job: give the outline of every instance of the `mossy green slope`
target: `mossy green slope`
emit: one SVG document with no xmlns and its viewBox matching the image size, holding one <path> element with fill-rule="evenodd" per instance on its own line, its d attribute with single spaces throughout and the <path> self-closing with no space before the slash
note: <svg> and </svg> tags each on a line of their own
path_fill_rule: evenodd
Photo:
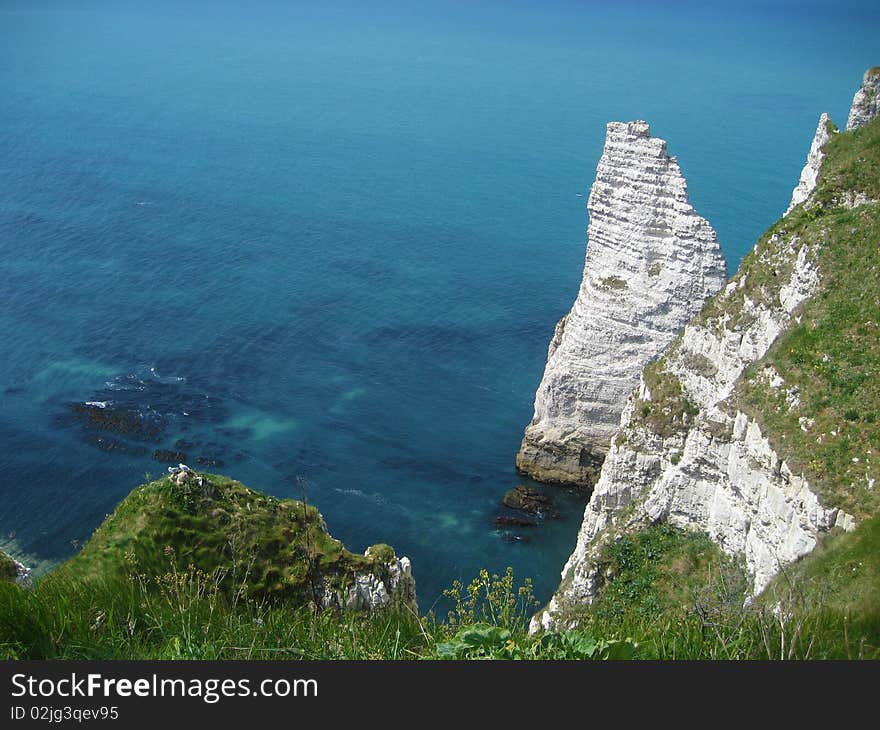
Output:
<svg viewBox="0 0 880 730">
<path fill-rule="evenodd" d="M 760 600 L 764 605 L 791 604 L 804 606 L 835 620 L 830 622 L 837 627 L 838 641 L 843 646 L 848 639 L 867 646 L 876 653 L 880 647 L 880 542 L 880 515 L 863 522 L 854 532 L 833 534 L 821 541 L 815 550 L 802 560 L 790 566 L 777 576 L 761 595 Z"/>
<path fill-rule="evenodd" d="M 15 580 L 17 576 L 17 567 L 13 559 L 0 550 L 0 580 Z"/>
<path fill-rule="evenodd" d="M 355 572 L 371 571 L 381 577 L 394 553 L 387 545 L 369 558 L 348 552 L 340 542 L 329 535 L 318 509 L 299 501 L 278 499 L 249 489 L 239 482 L 222 476 L 201 474 L 201 485 L 195 476 L 179 484 L 167 477 L 135 488 L 118 506 L 77 554 L 44 580 L 57 580 L 60 575 L 82 581 L 110 581 L 136 574 L 154 576 L 167 572 L 171 564 L 218 576 L 222 587 L 258 599 L 278 599 L 302 603 L 312 600 L 324 582 L 339 588 L 352 581 Z"/>
</svg>

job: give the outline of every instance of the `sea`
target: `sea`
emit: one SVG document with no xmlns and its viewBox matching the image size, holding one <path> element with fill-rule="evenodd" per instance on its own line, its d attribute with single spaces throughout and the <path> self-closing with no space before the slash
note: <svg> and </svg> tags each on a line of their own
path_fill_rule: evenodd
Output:
<svg viewBox="0 0 880 730">
<path fill-rule="evenodd" d="M 131 489 L 183 459 L 193 468 L 230 475 L 255 489 L 316 504 L 333 534 L 354 551 L 384 541 L 412 559 L 421 609 L 443 608 L 442 590 L 485 569 L 532 579 L 538 600 L 548 600 L 575 541 L 587 496 L 565 489 L 543 488 L 555 501 L 534 527 L 497 527 L 504 492 L 522 483 L 513 466 L 555 324 L 577 296 L 585 252 L 588 196 L 609 121 L 645 119 L 679 159 L 696 210 L 714 225 L 731 271 L 787 206 L 822 111 L 842 125 L 865 68 L 880 63 L 880 4 L 845 2 L 583 2 L 506 0 L 397 2 L 0 0 L 0 546 L 42 573 L 72 554 Z"/>
</svg>

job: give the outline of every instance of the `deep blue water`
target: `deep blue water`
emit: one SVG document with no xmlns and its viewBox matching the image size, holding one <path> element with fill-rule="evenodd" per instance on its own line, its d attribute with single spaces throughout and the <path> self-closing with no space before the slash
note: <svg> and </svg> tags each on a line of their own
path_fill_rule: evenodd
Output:
<svg viewBox="0 0 880 730">
<path fill-rule="evenodd" d="M 482 566 L 534 577 L 540 598 L 547 598 L 574 543 L 584 501 L 560 494 L 560 517 L 533 531 L 530 543 L 505 541 L 490 523 L 504 492 L 519 482 L 512 467 L 554 324 L 572 303 L 580 280 L 587 220 L 584 204 L 609 121 L 645 118 L 679 158 L 695 205 L 715 226 L 731 268 L 785 208 L 822 110 L 842 124 L 863 70 L 878 61 L 878 10 L 847 4 L 740 5 L 605 3 L 322 3 L 217 3 L 0 1 L 0 545 L 42 568 L 68 555 L 134 485 L 165 470 L 150 454 L 183 438 L 187 457 L 222 459 L 224 472 L 278 496 L 306 497 L 321 509 L 332 532 L 354 550 L 383 540 L 413 558 L 423 609 L 456 577 L 468 579 Z M 111 401 L 127 427 L 139 422 L 147 432 L 120 434 L 88 428 L 88 415 L 72 405 Z"/>
</svg>

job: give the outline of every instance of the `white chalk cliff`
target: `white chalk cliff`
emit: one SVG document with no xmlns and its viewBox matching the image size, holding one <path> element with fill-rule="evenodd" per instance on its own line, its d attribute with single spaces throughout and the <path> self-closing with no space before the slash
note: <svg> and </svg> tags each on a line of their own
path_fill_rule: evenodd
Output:
<svg viewBox="0 0 880 730">
<path fill-rule="evenodd" d="M 819 291 L 822 282 L 813 245 L 782 229 L 758 243 L 747 268 L 746 264 L 641 376 L 638 387 L 630 394 L 583 519 L 576 546 L 563 570 L 561 585 L 545 610 L 533 618 L 531 630 L 568 624 L 579 606 L 593 602 L 605 579 L 599 567 L 604 547 L 620 536 L 660 522 L 705 532 L 726 553 L 742 558 L 753 579 L 753 593 L 759 593 L 782 567 L 812 551 L 822 534 L 834 528 L 855 529 L 855 517 L 832 505 L 824 504 L 803 474 L 794 473 L 773 447 L 758 423 L 736 406 L 736 390 L 747 366 L 762 359 L 778 336 L 800 319 L 799 307 Z M 791 207 L 809 200 L 820 173 L 829 131 L 823 114 Z M 791 409 L 799 403 L 797 387 L 788 388 L 784 375 L 766 365 L 751 376 L 784 396 Z M 849 122 L 862 126 L 880 113 L 878 105 L 868 108 L 864 85 L 854 100 Z M 750 274 L 772 272 L 761 285 L 751 284 Z M 870 202 L 855 191 L 850 207 Z M 877 74 L 869 71 L 864 80 L 876 84 Z"/>
<path fill-rule="evenodd" d="M 823 113 L 820 118 L 808 155 L 806 163 L 802 170 L 798 184 L 793 191 L 791 201 L 785 213 L 786 216 L 798 205 L 804 202 L 816 187 L 823 160 L 825 156 L 823 147 L 830 139 L 833 127 L 827 114 Z"/>
<path fill-rule="evenodd" d="M 846 129 L 851 130 L 863 126 L 880 114 L 880 67 L 872 67 L 865 72 L 862 85 L 855 93 L 848 118 Z"/>
<path fill-rule="evenodd" d="M 535 398 L 534 417 L 526 430 L 517 459 L 517 469 L 540 481 L 592 486 L 595 482 L 610 439 L 618 427 L 621 411 L 645 364 L 658 354 L 725 280 L 725 264 L 712 227 L 690 206 L 686 181 L 675 158 L 668 155 L 666 141 L 651 137 L 647 122 L 608 123 L 606 140 L 588 203 L 590 217 L 586 258 L 581 286 L 571 311 L 558 323 L 550 343 L 545 371 Z"/>
</svg>

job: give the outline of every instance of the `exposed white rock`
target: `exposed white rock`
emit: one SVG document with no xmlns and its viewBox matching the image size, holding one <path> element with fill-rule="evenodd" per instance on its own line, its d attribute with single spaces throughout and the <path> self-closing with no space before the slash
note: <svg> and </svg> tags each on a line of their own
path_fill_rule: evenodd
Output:
<svg viewBox="0 0 880 730">
<path fill-rule="evenodd" d="M 862 85 L 855 94 L 853 100 L 849 114 L 846 129 L 849 130 L 864 126 L 880 114 L 880 67 L 872 67 L 865 72 Z"/>
<path fill-rule="evenodd" d="M 793 236 L 786 240 L 775 236 L 761 256 L 766 265 L 780 267 L 787 259 L 792 266 L 774 301 L 752 302 L 744 292 L 744 276 L 738 276 L 717 299 L 714 316 L 691 322 L 663 357 L 666 370 L 676 377 L 686 398 L 701 409 L 694 422 L 687 428 L 663 437 L 636 418 L 639 402 L 651 402 L 650 388 L 643 379 L 631 395 L 621 418 L 621 430 L 612 442 L 599 479 L 588 504 L 576 547 L 563 570 L 561 586 L 545 611 L 533 620 L 531 629 L 548 628 L 565 620 L 569 607 L 592 602 L 603 580 L 596 565 L 604 546 L 618 534 L 661 521 L 680 527 L 704 531 L 727 553 L 744 557 L 758 593 L 783 566 L 812 551 L 820 534 L 836 526 L 849 530 L 856 526 L 853 517 L 840 510 L 823 506 L 802 475 L 794 475 L 773 449 L 758 425 L 738 410 L 728 414 L 725 402 L 746 366 L 764 356 L 776 337 L 789 325 L 798 306 L 818 289 L 819 278 L 808 248 Z M 784 388 L 784 378 L 769 368 L 760 375 L 771 387 Z"/>
<path fill-rule="evenodd" d="M 418 610 L 416 599 L 415 581 L 412 574 L 411 561 L 406 557 L 393 557 L 377 572 L 355 573 L 351 583 L 343 594 L 342 590 L 335 588 L 325 581 L 321 603 L 324 608 L 345 608 L 349 610 L 375 611 L 388 608 L 398 603 L 408 606 L 417 614 Z M 370 557 L 369 547 L 364 556 Z"/>
<path fill-rule="evenodd" d="M 657 355 L 725 281 L 725 264 L 712 227 L 689 204 L 687 186 L 676 159 L 668 155 L 666 141 L 651 137 L 647 122 L 608 123 L 606 141 L 588 203 L 590 219 L 586 257 L 581 288 L 570 312 L 558 323 L 550 343 L 545 371 L 536 395 L 534 417 L 526 429 L 516 467 L 540 481 L 593 485 L 622 410 L 644 364 Z"/>
<path fill-rule="evenodd" d="M 830 119 L 827 113 L 822 113 L 807 157 L 806 163 L 802 170 L 798 184 L 793 191 L 791 201 L 785 213 L 786 216 L 798 205 L 804 202 L 815 189 L 825 155 L 822 148 L 830 139 L 829 125 Z"/>
<path fill-rule="evenodd" d="M 16 581 L 22 588 L 31 588 L 33 585 L 32 574 L 32 570 L 17 560 L 13 559 L 16 569 L 17 574 L 16 577 Z"/>
</svg>

